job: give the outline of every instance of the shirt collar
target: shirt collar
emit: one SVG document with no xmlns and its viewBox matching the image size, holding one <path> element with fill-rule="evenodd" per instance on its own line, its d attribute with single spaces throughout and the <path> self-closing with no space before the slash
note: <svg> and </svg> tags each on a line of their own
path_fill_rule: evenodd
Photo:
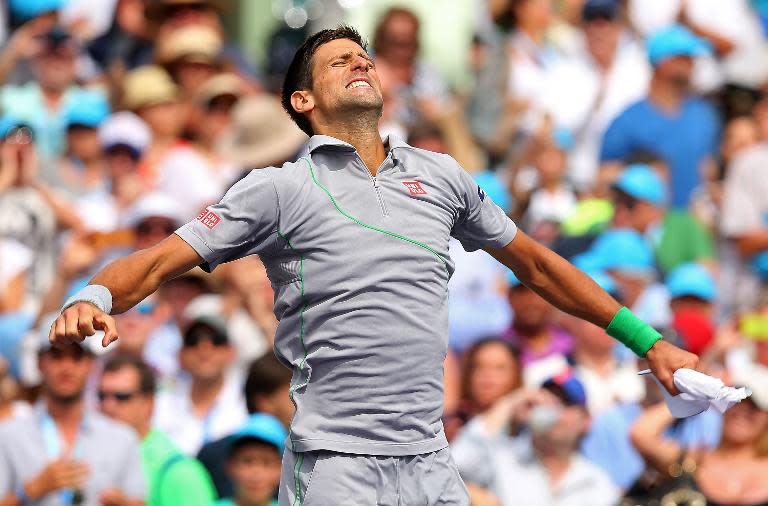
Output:
<svg viewBox="0 0 768 506">
<path fill-rule="evenodd" d="M 308 144 L 308 152 L 311 153 L 320 148 L 343 151 L 355 151 L 354 146 L 331 136 L 315 134 L 311 137 Z M 384 139 L 384 143 L 392 152 L 394 157 L 396 157 L 394 150 L 402 148 L 413 148 L 398 136 L 390 134 Z"/>
<path fill-rule="evenodd" d="M 33 406 L 33 411 L 38 422 L 41 423 L 46 417 L 50 417 L 47 408 L 46 403 L 44 398 L 40 398 Z M 80 424 L 80 429 L 86 432 L 92 427 L 93 421 L 93 414 L 90 409 L 84 406 L 83 409 L 83 415 Z"/>
</svg>

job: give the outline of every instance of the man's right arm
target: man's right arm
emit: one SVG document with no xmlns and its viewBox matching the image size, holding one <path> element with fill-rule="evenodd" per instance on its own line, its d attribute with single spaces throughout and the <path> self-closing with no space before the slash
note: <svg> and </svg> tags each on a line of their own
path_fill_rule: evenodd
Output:
<svg viewBox="0 0 768 506">
<path fill-rule="evenodd" d="M 163 283 L 204 262 L 196 251 L 176 234 L 171 234 L 168 238 L 150 248 L 139 251 L 114 261 L 98 272 L 89 285 L 100 285 L 108 289 L 112 297 L 112 308 L 111 313 L 116 314 L 128 310 L 153 292 Z M 89 302 L 78 302 L 65 309 L 53 323 L 50 334 L 51 341 L 54 345 L 63 346 L 73 342 L 80 342 L 86 337 L 94 334 L 96 329 L 104 330 L 105 336 L 102 345 L 106 346 L 118 338 L 114 321 L 108 314 Z"/>
</svg>

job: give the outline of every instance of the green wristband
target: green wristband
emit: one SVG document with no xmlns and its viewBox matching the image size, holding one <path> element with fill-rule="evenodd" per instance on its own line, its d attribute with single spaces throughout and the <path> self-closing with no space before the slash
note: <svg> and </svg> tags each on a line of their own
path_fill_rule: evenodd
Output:
<svg viewBox="0 0 768 506">
<path fill-rule="evenodd" d="M 606 329 L 607 334 L 614 338 L 625 345 L 633 351 L 638 357 L 643 358 L 656 341 L 662 339 L 661 334 L 636 316 L 626 307 L 622 307 L 616 314 Z"/>
</svg>

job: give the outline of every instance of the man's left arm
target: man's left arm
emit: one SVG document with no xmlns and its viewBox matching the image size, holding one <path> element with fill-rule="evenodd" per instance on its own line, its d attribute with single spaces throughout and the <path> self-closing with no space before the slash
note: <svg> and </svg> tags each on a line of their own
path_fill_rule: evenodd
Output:
<svg viewBox="0 0 768 506">
<path fill-rule="evenodd" d="M 648 359 L 651 369 L 662 384 L 673 394 L 677 393 L 672 374 L 679 368 L 697 368 L 698 357 L 663 340 L 652 328 L 635 318 L 628 309 L 624 308 L 589 277 L 558 255 L 518 230 L 513 240 L 502 248 L 487 247 L 483 248 L 500 262 L 512 270 L 523 283 L 561 310 L 606 329 L 614 337 L 631 347 L 635 353 Z"/>
</svg>

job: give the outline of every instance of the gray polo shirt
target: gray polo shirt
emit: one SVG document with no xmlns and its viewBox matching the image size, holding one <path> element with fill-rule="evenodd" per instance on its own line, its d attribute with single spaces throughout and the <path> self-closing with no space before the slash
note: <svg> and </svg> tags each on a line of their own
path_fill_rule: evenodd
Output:
<svg viewBox="0 0 768 506">
<path fill-rule="evenodd" d="M 130 427 L 113 421 L 97 413 L 89 412 L 84 417 L 75 446 L 73 458 L 83 461 L 89 466 L 89 474 L 83 491 L 84 499 L 83 505 L 100 505 L 99 495 L 106 489 L 113 488 L 121 490 L 128 498 L 141 500 L 145 497 L 145 483 L 142 471 L 138 437 Z M 31 416 L 0 423 L 0 498 L 14 491 L 17 487 L 38 475 L 50 461 L 55 460 L 58 455 L 50 455 L 54 450 L 46 437 L 45 425 L 46 411 L 44 405 L 40 402 Z M 67 504 L 59 492 L 54 492 L 31 504 L 38 506 L 57 506 Z"/>
<path fill-rule="evenodd" d="M 505 246 L 514 238 L 517 227 L 450 156 L 417 149 L 391 137 L 387 156 L 374 178 L 352 146 L 329 136 L 312 136 L 307 156 L 278 168 L 255 169 L 229 190 L 221 201 L 175 232 L 198 252 L 211 270 L 220 263 L 259 253 L 275 291 L 275 314 L 280 322 L 274 344 L 278 358 L 294 370 L 290 393 L 297 409 L 289 432 L 290 445 L 294 451 L 324 450 L 373 455 L 412 455 L 435 451 L 447 446 L 441 420 L 443 401 L 443 364 L 447 349 L 447 284 L 454 268 L 448 252 L 449 239 L 456 236 L 468 250 Z"/>
</svg>

